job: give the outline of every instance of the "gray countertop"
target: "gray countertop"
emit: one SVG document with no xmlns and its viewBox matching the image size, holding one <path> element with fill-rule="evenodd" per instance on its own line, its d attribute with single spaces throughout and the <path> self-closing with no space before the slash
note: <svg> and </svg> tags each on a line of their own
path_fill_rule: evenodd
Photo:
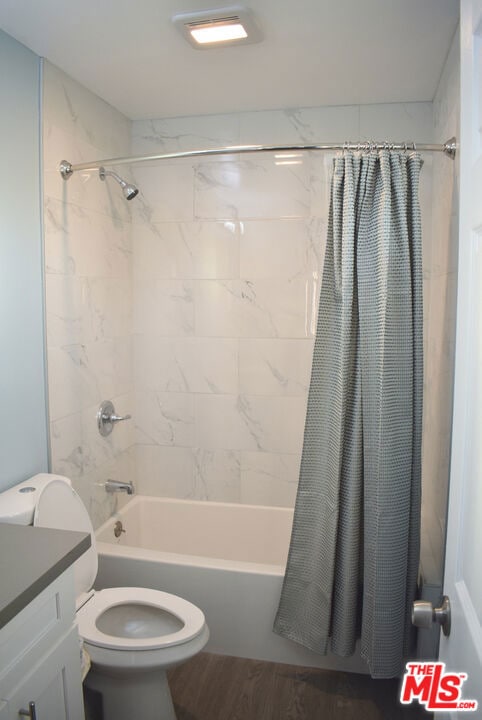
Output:
<svg viewBox="0 0 482 720">
<path fill-rule="evenodd" d="M 91 546 L 91 539 L 88 533 L 49 529 L 0 523 L 0 629 L 27 605 Z"/>
</svg>

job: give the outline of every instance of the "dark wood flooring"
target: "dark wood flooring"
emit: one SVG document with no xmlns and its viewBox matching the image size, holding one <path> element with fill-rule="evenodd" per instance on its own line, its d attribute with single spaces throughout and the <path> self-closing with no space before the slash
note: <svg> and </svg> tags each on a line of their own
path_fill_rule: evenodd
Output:
<svg viewBox="0 0 482 720">
<path fill-rule="evenodd" d="M 308 668 L 211 654 L 202 653 L 189 661 L 169 672 L 169 682 L 178 720 L 430 720 L 432 716 L 419 706 L 400 706 L 399 701 L 399 680 L 373 680 L 367 676 Z"/>
</svg>

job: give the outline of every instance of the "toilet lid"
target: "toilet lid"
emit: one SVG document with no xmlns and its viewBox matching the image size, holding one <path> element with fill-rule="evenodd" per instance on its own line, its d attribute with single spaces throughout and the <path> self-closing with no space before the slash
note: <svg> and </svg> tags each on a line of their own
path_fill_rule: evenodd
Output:
<svg viewBox="0 0 482 720">
<path fill-rule="evenodd" d="M 174 646 L 189 642 L 202 633 L 206 626 L 204 614 L 199 608 L 183 598 L 161 591 L 146 588 L 128 587 L 117 587 L 97 591 L 77 612 L 79 634 L 87 644 L 118 650 L 151 650 Z M 139 609 L 148 608 L 154 610 L 154 621 L 156 611 L 163 614 L 171 615 L 174 622 L 166 624 L 162 632 L 158 623 L 153 622 L 145 633 L 138 633 L 139 626 L 143 624 L 135 608 Z M 108 621 L 103 623 L 103 616 L 119 610 L 121 617 L 118 622 L 115 617 L 110 627 Z M 129 622 L 122 621 L 122 610 L 124 606 L 127 610 L 126 615 Z"/>
<path fill-rule="evenodd" d="M 92 587 L 96 577 L 98 568 L 98 560 L 93 527 L 86 509 L 82 501 L 75 491 L 65 482 L 61 480 L 53 480 L 42 489 L 35 509 L 33 525 L 39 527 L 76 531 L 90 533 L 91 537 L 91 547 L 75 562 L 74 567 L 76 598 L 82 593 L 86 593 Z"/>
</svg>

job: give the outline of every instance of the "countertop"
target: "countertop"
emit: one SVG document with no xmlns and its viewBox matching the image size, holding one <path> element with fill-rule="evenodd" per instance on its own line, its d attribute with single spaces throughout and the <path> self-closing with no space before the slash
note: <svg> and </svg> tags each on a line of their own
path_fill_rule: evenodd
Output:
<svg viewBox="0 0 482 720">
<path fill-rule="evenodd" d="M 6 624 L 27 605 L 91 546 L 91 539 L 88 533 L 58 530 L 0 523 L 0 628 Z"/>
</svg>

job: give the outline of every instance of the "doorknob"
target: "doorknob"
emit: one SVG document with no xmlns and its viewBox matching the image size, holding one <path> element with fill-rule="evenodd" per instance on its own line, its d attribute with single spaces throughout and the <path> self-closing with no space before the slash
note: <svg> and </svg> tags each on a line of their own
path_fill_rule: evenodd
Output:
<svg viewBox="0 0 482 720">
<path fill-rule="evenodd" d="M 447 596 L 443 596 L 441 607 L 434 608 L 431 602 L 418 600 L 413 602 L 412 609 L 412 624 L 418 627 L 429 629 L 435 623 L 440 625 L 445 636 L 449 636 L 451 628 L 451 610 L 449 598 Z"/>
</svg>

